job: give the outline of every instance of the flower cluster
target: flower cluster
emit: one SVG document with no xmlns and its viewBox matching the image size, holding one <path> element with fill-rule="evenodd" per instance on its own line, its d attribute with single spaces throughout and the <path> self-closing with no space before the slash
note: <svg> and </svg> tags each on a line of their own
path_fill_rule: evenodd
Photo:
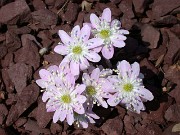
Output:
<svg viewBox="0 0 180 135">
<path fill-rule="evenodd" d="M 143 102 L 153 100 L 153 95 L 149 90 L 145 89 L 142 82 L 143 76 L 140 72 L 140 68 L 137 62 L 130 64 L 124 60 L 117 63 L 117 69 L 104 69 L 101 65 L 96 67 L 92 66 L 92 62 L 99 62 L 101 59 L 100 51 L 103 57 L 108 60 L 112 58 L 114 53 L 114 47 L 120 48 L 125 46 L 125 42 L 126 38 L 125 34 L 129 34 L 128 30 L 121 29 L 120 21 L 116 20 L 111 20 L 111 12 L 109 8 L 105 8 L 101 17 L 98 18 L 95 14 L 90 14 L 90 19 L 91 23 L 85 23 L 81 29 L 78 25 L 74 27 L 69 35 L 64 31 L 60 29 L 58 33 L 61 41 L 54 49 L 55 52 L 65 56 L 59 66 L 53 65 L 46 69 L 42 69 L 39 71 L 40 79 L 36 80 L 36 82 L 43 90 L 43 94 L 42 98 L 43 102 L 47 102 L 46 106 L 47 112 L 54 112 L 53 121 L 55 124 L 58 120 L 62 121 L 66 120 L 69 125 L 75 123 L 79 126 L 86 128 L 88 127 L 88 123 L 95 123 L 95 120 L 100 118 L 92 110 L 95 104 L 106 108 L 120 104 L 127 108 L 127 109 L 138 113 L 142 110 L 146 110 Z M 92 34 L 93 38 L 90 38 Z"/>
</svg>

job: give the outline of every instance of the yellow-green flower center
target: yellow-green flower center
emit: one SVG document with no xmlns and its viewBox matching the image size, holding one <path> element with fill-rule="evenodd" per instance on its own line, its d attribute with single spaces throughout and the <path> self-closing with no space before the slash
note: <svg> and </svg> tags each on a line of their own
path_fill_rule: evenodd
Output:
<svg viewBox="0 0 180 135">
<path fill-rule="evenodd" d="M 92 86 L 87 86 L 86 89 L 87 94 L 91 96 L 95 95 L 97 93 L 94 87 Z"/>
<path fill-rule="evenodd" d="M 110 35 L 110 31 L 108 30 L 101 30 L 100 33 L 101 38 L 105 39 L 109 37 Z"/>
<path fill-rule="evenodd" d="M 72 50 L 73 53 L 76 54 L 81 54 L 82 50 L 81 46 L 75 46 Z"/>
<path fill-rule="evenodd" d="M 133 89 L 133 85 L 129 83 L 128 83 L 124 85 L 123 88 L 126 92 L 131 92 Z"/>
<path fill-rule="evenodd" d="M 65 103 L 69 104 L 71 102 L 71 98 L 69 94 L 65 94 L 67 95 L 63 95 L 61 98 L 61 100 Z"/>
</svg>

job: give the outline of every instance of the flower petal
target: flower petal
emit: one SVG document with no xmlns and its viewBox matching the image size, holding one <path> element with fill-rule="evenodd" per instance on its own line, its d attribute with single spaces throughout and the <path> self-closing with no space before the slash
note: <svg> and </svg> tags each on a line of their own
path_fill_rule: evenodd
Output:
<svg viewBox="0 0 180 135">
<path fill-rule="evenodd" d="M 154 99 L 154 97 L 152 93 L 148 90 L 144 88 L 140 88 L 139 90 L 134 90 L 138 93 L 142 95 L 140 97 L 144 98 L 145 99 L 150 101 Z"/>
<path fill-rule="evenodd" d="M 71 74 L 72 73 L 74 75 L 79 75 L 80 70 L 79 72 L 79 66 L 80 66 L 78 62 L 72 60 L 70 63 Z"/>
<path fill-rule="evenodd" d="M 114 35 L 110 37 L 112 41 L 115 40 L 126 40 L 128 38 L 126 36 L 119 34 L 115 34 L 117 35 Z"/>
<path fill-rule="evenodd" d="M 58 121 L 61 114 L 61 110 L 59 109 L 57 110 L 56 110 L 53 116 L 53 122 L 56 123 Z"/>
<path fill-rule="evenodd" d="M 97 53 L 98 53 L 102 50 L 102 46 L 94 48 L 92 50 Z"/>
<path fill-rule="evenodd" d="M 70 43 L 72 39 L 64 30 L 59 30 L 58 32 L 59 36 L 61 39 L 61 40 L 65 45 Z"/>
<path fill-rule="evenodd" d="M 86 86 L 91 84 L 91 80 L 90 82 L 91 79 L 90 77 L 87 73 L 83 73 L 82 80 L 82 81 Z"/>
<path fill-rule="evenodd" d="M 92 27 L 95 28 L 97 28 L 99 25 L 100 21 L 98 17 L 94 14 L 91 14 L 90 17 L 90 22 L 92 23 Z"/>
<path fill-rule="evenodd" d="M 120 103 L 119 97 L 118 99 L 117 97 L 118 93 L 115 94 L 107 100 L 107 103 L 111 106 L 115 106 Z"/>
<path fill-rule="evenodd" d="M 101 19 L 102 19 L 108 22 L 111 22 L 111 10 L 109 8 L 105 8 L 107 9 L 104 9 L 102 15 Z"/>
<path fill-rule="evenodd" d="M 48 71 L 44 69 L 41 69 L 39 72 L 40 77 L 44 80 L 47 81 L 50 79 L 51 75 L 52 74 Z"/>
<path fill-rule="evenodd" d="M 47 101 L 50 96 L 48 92 L 44 92 L 42 96 L 42 101 L 45 102 Z"/>
<path fill-rule="evenodd" d="M 69 111 L 66 117 L 67 118 L 67 122 L 69 125 L 73 125 L 72 124 L 74 121 L 74 116 L 72 110 L 69 110 Z"/>
<path fill-rule="evenodd" d="M 80 27 L 81 26 L 77 25 L 72 29 L 71 33 L 71 37 L 74 38 L 81 36 L 80 35 Z"/>
<path fill-rule="evenodd" d="M 68 86 L 73 87 L 74 87 L 75 83 L 75 79 L 74 75 L 70 74 L 67 74 L 65 78 L 67 79 L 65 81 L 67 82 L 64 82 L 68 84 Z"/>
<path fill-rule="evenodd" d="M 39 86 L 42 88 L 46 88 L 48 84 L 47 85 L 47 81 L 46 83 L 43 79 L 40 79 L 36 80 L 36 82 L 38 85 Z"/>
<path fill-rule="evenodd" d="M 91 27 L 90 27 L 87 25 L 86 25 L 82 27 L 81 32 L 80 39 L 82 39 L 82 41 L 87 41 L 89 39 L 91 31 Z"/>
<path fill-rule="evenodd" d="M 78 104 L 74 106 L 74 111 L 78 113 L 79 114 L 84 114 L 85 112 L 84 107 L 81 105 Z"/>
<path fill-rule="evenodd" d="M 77 98 L 80 103 L 84 103 L 85 102 L 87 98 L 86 97 L 82 95 L 78 95 Z"/>
<path fill-rule="evenodd" d="M 62 55 L 67 55 L 68 54 L 68 50 L 67 46 L 60 44 L 62 45 L 57 45 L 54 49 L 55 52 Z"/>
<path fill-rule="evenodd" d="M 115 19 L 111 22 L 111 27 L 112 27 L 116 26 L 121 28 L 121 22 L 119 20 Z"/>
<path fill-rule="evenodd" d="M 105 100 L 101 98 L 97 98 L 102 107 L 107 108 L 108 108 L 108 105 Z"/>
<path fill-rule="evenodd" d="M 77 88 L 76 86 L 75 92 L 79 94 L 81 94 L 86 88 L 87 87 L 83 84 L 79 85 Z"/>
<path fill-rule="evenodd" d="M 91 51 L 89 52 L 84 55 L 89 61 L 94 62 L 99 62 L 101 59 L 101 57 L 99 56 L 100 55 L 95 52 Z"/>
<path fill-rule="evenodd" d="M 82 57 L 80 59 L 80 69 L 83 70 L 87 69 L 89 67 L 89 63 L 86 58 Z"/>
<path fill-rule="evenodd" d="M 128 76 L 126 75 L 131 73 L 131 65 L 129 64 L 130 63 L 125 60 L 122 60 L 124 61 L 119 62 L 117 66 L 118 71 L 119 70 L 123 77 L 127 77 Z"/>
<path fill-rule="evenodd" d="M 104 41 L 104 40 L 100 38 L 93 38 L 89 40 L 88 40 L 86 44 L 88 49 L 93 49 L 102 45 Z"/>
<path fill-rule="evenodd" d="M 122 29 L 118 32 L 120 32 L 120 34 L 126 34 L 124 35 L 129 34 L 129 31 Z"/>
<path fill-rule="evenodd" d="M 100 73 L 100 69 L 98 68 L 97 68 L 93 70 L 91 74 L 91 79 L 95 79 L 93 80 L 98 81 Z"/>
<path fill-rule="evenodd" d="M 140 73 L 140 67 L 138 63 L 136 62 L 135 62 L 131 65 L 132 69 L 132 75 L 134 75 L 134 77 L 138 77 Z"/>
<path fill-rule="evenodd" d="M 125 46 L 125 42 L 120 40 L 113 40 L 112 43 L 113 41 L 113 46 L 118 47 L 116 48 L 121 48 Z"/>
<path fill-rule="evenodd" d="M 66 110 L 62 110 L 61 112 L 60 110 L 60 114 L 59 118 L 61 122 L 65 120 L 66 116 L 67 115 Z"/>
<path fill-rule="evenodd" d="M 112 45 L 108 47 L 106 46 L 105 45 L 102 49 L 102 55 L 107 59 L 111 59 L 112 58 L 114 53 L 114 49 Z"/>
<path fill-rule="evenodd" d="M 86 121 L 80 121 L 80 123 L 83 128 L 87 128 L 88 126 L 88 122 Z"/>
</svg>

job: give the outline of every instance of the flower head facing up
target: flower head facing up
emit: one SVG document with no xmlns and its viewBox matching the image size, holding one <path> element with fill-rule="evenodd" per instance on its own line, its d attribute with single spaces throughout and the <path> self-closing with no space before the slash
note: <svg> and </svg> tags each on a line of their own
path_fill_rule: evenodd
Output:
<svg viewBox="0 0 180 135">
<path fill-rule="evenodd" d="M 124 34 L 128 34 L 130 33 L 126 30 L 120 29 L 121 28 L 121 24 L 120 21 L 116 20 L 111 21 L 111 10 L 108 8 L 107 8 L 103 10 L 102 16 L 98 18 L 95 14 L 91 14 L 90 16 L 90 20 L 92 25 L 92 32 L 94 36 L 99 38 L 103 39 L 102 55 L 107 59 L 111 59 L 113 56 L 114 52 L 114 48 L 113 46 L 120 48 L 124 47 L 125 45 L 124 39 L 125 40 L 126 40 L 126 36 L 125 38 Z"/>
<path fill-rule="evenodd" d="M 71 36 L 70 36 L 64 31 L 63 30 L 59 30 L 59 35 L 61 39 L 62 43 L 59 43 L 54 49 L 55 52 L 60 54 L 62 55 L 66 55 L 62 62 L 60 63 L 66 62 L 70 63 L 70 67 L 72 74 L 77 75 L 79 75 L 79 71 L 87 69 L 89 67 L 89 63 L 88 60 L 92 62 L 99 62 L 101 58 L 98 54 L 98 52 L 93 50 L 93 49 L 98 47 L 102 45 L 103 44 L 103 40 L 100 38 L 95 38 L 89 39 L 90 35 L 91 27 L 90 27 L 87 25 L 83 26 L 81 30 L 79 24 L 72 29 Z"/>
<path fill-rule="evenodd" d="M 95 68 L 92 72 L 88 74 L 89 73 L 83 73 L 83 77 L 82 78 L 83 84 L 87 85 L 86 86 L 86 90 L 84 91 L 85 95 L 87 98 L 87 105 L 91 105 L 95 104 L 103 106 L 105 108 L 109 107 L 108 106 L 105 100 L 103 99 L 105 98 L 109 98 L 110 94 L 109 96 L 109 91 L 111 86 L 109 81 L 105 78 L 104 79 L 101 75 L 101 72 L 99 68 Z M 103 73 L 105 73 L 104 71 Z"/>
<path fill-rule="evenodd" d="M 66 118 L 69 125 L 73 125 L 72 124 L 74 121 L 74 112 L 76 112 L 78 114 L 84 114 L 85 112 L 83 105 L 83 104 L 86 100 L 86 97 L 80 94 L 85 90 L 85 85 L 81 84 L 82 85 L 76 84 L 75 83 L 75 79 L 73 75 L 69 74 L 67 74 L 64 79 L 65 80 L 58 79 L 60 80 L 56 80 L 56 86 L 51 86 L 51 91 L 47 94 L 45 94 L 49 97 L 50 97 L 46 105 L 47 111 L 50 112 L 55 111 L 53 118 L 53 122 L 55 123 L 59 120 L 62 121 L 66 120 L 64 119 Z M 47 95 L 50 94 L 50 96 Z"/>
<path fill-rule="evenodd" d="M 152 94 L 149 90 L 145 89 L 142 82 L 142 78 L 140 76 L 140 68 L 138 63 L 136 62 L 131 65 L 126 61 L 124 60 L 120 62 L 119 61 L 117 68 L 116 73 L 117 71 L 117 75 L 113 75 L 108 77 L 108 78 L 113 85 L 114 89 L 114 95 L 111 96 L 107 101 L 110 106 L 115 106 L 120 103 L 125 105 L 127 109 L 140 113 L 140 110 L 145 110 L 145 108 L 142 102 L 143 101 L 147 101 L 147 100 L 151 101 L 154 98 Z"/>
</svg>

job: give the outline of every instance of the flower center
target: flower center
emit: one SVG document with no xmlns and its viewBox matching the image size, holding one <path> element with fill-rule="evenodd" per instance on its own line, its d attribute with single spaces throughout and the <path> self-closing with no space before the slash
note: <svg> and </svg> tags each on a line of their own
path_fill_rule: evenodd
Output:
<svg viewBox="0 0 180 135">
<path fill-rule="evenodd" d="M 91 96 L 96 94 L 97 93 L 94 87 L 92 86 L 87 86 L 86 90 L 87 94 Z"/>
<path fill-rule="evenodd" d="M 72 50 L 73 53 L 76 54 L 81 54 L 82 50 L 81 46 L 75 46 Z"/>
<path fill-rule="evenodd" d="M 67 95 L 63 95 L 61 98 L 61 100 L 65 103 L 69 104 L 71 102 L 71 98 L 69 94 L 65 94 Z"/>
<path fill-rule="evenodd" d="M 128 83 L 124 85 L 123 88 L 126 92 L 131 92 L 133 89 L 133 85 L 129 83 Z"/>
<path fill-rule="evenodd" d="M 101 30 L 100 33 L 101 38 L 105 39 L 109 37 L 110 35 L 110 34 L 109 30 Z"/>
</svg>

